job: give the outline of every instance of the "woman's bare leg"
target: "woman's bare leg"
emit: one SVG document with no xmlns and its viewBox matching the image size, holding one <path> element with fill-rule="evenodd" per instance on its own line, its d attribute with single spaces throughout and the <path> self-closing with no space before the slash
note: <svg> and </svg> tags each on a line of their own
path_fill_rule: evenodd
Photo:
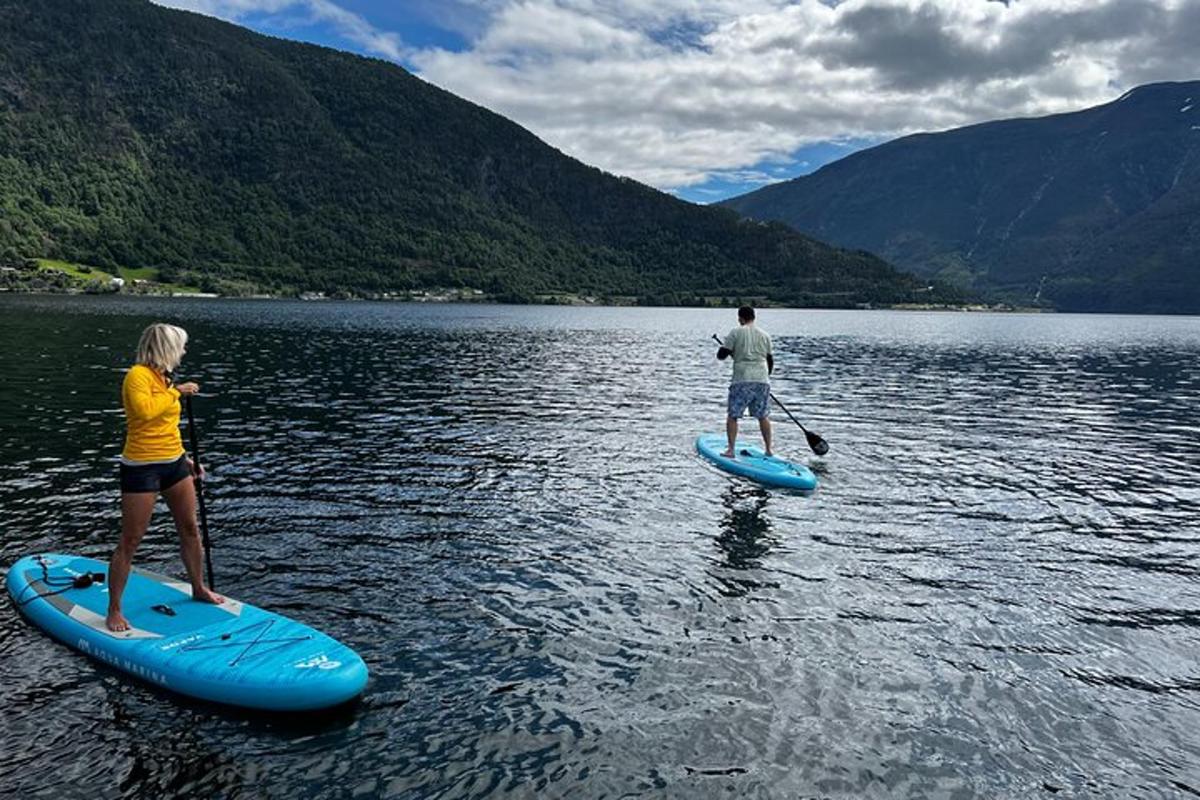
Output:
<svg viewBox="0 0 1200 800">
<path fill-rule="evenodd" d="M 131 568 L 133 556 L 148 526 L 157 496 L 154 492 L 139 493 L 121 493 L 122 520 L 120 541 L 110 560 L 108 576 L 108 607 L 106 624 L 109 629 L 116 632 L 126 631 L 131 627 L 121 612 L 121 601 Z"/>
<path fill-rule="evenodd" d="M 179 481 L 164 491 L 163 494 L 172 513 L 179 536 L 182 559 L 191 583 L 193 599 L 218 604 L 224 602 L 224 598 L 210 590 L 203 582 L 203 548 L 196 516 L 196 502 L 195 491 L 192 479 L 188 478 Z"/>
</svg>

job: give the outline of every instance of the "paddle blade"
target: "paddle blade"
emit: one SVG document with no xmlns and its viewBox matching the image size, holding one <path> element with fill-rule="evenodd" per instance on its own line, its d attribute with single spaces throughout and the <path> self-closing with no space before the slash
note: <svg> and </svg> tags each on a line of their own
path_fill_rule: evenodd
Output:
<svg viewBox="0 0 1200 800">
<path fill-rule="evenodd" d="M 819 456 L 823 456 L 828 453 L 829 447 L 828 443 L 819 435 L 809 431 L 805 431 L 807 441 L 812 451 Z"/>
</svg>

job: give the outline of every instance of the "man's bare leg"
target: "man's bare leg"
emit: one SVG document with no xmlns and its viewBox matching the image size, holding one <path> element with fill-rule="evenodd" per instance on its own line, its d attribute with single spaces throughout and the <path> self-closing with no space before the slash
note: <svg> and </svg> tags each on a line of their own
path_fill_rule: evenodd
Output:
<svg viewBox="0 0 1200 800">
<path fill-rule="evenodd" d="M 727 417 L 726 428 L 728 446 L 726 451 L 721 455 L 725 457 L 735 458 L 735 445 L 738 432 L 738 419 L 734 417 Z"/>
<path fill-rule="evenodd" d="M 763 417 L 759 419 L 760 431 L 764 442 L 766 456 L 773 456 L 772 443 L 772 427 L 769 417 Z"/>
</svg>

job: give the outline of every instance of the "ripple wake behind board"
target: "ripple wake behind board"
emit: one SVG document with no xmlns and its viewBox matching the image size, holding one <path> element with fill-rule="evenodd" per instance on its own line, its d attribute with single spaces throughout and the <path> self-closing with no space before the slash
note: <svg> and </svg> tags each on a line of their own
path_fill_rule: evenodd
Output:
<svg viewBox="0 0 1200 800">
<path fill-rule="evenodd" d="M 696 449 L 705 458 L 722 470 L 745 477 L 766 485 L 806 491 L 814 490 L 818 484 L 816 476 L 808 467 L 773 456 L 767 456 L 760 447 L 753 446 L 740 439 L 736 442 L 735 453 L 737 458 L 729 458 L 722 455 L 728 445 L 725 434 L 701 434 L 696 441 Z"/>
<path fill-rule="evenodd" d="M 23 557 L 8 572 L 6 582 L 10 596 L 25 615 L 54 638 L 87 655 L 143 680 L 192 697 L 243 707 L 277 711 L 304 711 L 336 706 L 362 693 L 369 675 L 365 663 L 353 650 L 319 631 L 282 616 L 229 598 L 219 606 L 193 600 L 189 584 L 136 568 L 129 578 L 121 604 L 132 629 L 116 634 L 104 625 L 108 597 L 106 584 L 85 579 L 78 588 L 71 582 L 80 576 L 107 572 L 107 564 L 85 557 L 60 554 L 43 554 Z"/>
</svg>

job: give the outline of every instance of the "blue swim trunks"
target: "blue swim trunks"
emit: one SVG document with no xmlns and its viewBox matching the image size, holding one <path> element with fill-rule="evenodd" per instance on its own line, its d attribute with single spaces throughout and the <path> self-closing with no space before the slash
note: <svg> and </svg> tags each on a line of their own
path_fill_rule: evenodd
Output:
<svg viewBox="0 0 1200 800">
<path fill-rule="evenodd" d="M 748 408 L 751 416 L 761 420 L 769 417 L 769 403 L 770 387 L 769 383 L 759 382 L 737 382 L 730 385 L 728 394 L 727 413 L 730 418 L 737 419 Z"/>
</svg>

